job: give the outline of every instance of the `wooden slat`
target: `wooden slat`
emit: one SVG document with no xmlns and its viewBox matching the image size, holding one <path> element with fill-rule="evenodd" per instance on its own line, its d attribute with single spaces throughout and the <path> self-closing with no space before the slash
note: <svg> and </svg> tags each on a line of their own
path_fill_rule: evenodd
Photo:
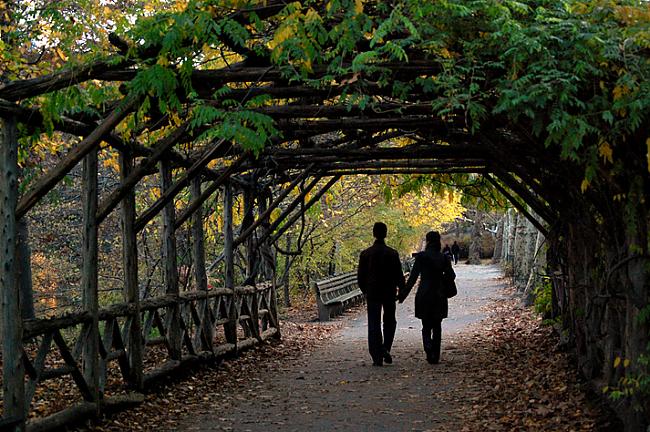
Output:
<svg viewBox="0 0 650 432">
<path fill-rule="evenodd" d="M 133 371 L 134 365 L 129 357 L 126 354 L 118 357 L 118 363 L 123 377 L 130 385 L 135 385 L 134 376 L 138 373 Z M 112 327 L 113 331 L 112 342 L 112 348 L 116 351 L 124 352 L 126 348 L 118 321 Z"/>
<path fill-rule="evenodd" d="M 30 406 L 32 400 L 37 386 L 41 379 L 42 374 L 47 356 L 50 350 L 53 337 L 52 333 L 48 333 L 43 336 L 39 348 L 34 361 L 32 373 L 30 375 L 30 380 L 26 388 L 25 403 L 26 406 Z"/>
<path fill-rule="evenodd" d="M 73 370 L 70 372 L 77 386 L 85 400 L 89 401 L 93 401 L 93 394 L 81 371 L 80 371 L 77 363 L 70 352 L 66 343 L 60 332 L 57 330 L 53 332 L 53 339 L 59 350 L 62 357 L 68 366 L 72 367 Z"/>
<path fill-rule="evenodd" d="M 62 366 L 57 368 L 47 369 L 42 372 L 40 376 L 40 381 L 42 382 L 50 379 L 59 378 L 64 376 L 69 375 L 79 370 L 74 366 L 65 365 L 67 366 Z"/>
</svg>

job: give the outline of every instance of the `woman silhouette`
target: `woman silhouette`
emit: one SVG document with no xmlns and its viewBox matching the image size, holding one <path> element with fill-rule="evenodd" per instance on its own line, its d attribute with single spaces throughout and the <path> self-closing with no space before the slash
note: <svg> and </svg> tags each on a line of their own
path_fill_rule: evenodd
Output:
<svg viewBox="0 0 650 432">
<path fill-rule="evenodd" d="M 450 258 L 441 253 L 440 233 L 432 231 L 426 234 L 426 245 L 425 250 L 415 255 L 415 261 L 404 291 L 399 293 L 399 302 L 402 303 L 411 290 L 419 276 L 420 280 L 415 299 L 415 316 L 422 320 L 422 335 L 424 348 L 428 362 L 434 364 L 440 362 L 441 330 L 441 321 L 448 316 L 448 301 L 443 289 L 443 278 L 455 279 L 455 274 L 452 268 Z"/>
</svg>

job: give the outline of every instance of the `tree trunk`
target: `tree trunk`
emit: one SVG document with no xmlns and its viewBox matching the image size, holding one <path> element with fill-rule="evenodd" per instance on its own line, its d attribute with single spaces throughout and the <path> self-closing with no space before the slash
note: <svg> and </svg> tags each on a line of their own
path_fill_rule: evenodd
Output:
<svg viewBox="0 0 650 432">
<path fill-rule="evenodd" d="M 528 274 L 526 270 L 527 263 L 526 261 L 527 239 L 528 236 L 526 219 L 522 214 L 518 214 L 515 232 L 514 246 L 513 269 L 514 283 L 518 290 L 523 291 L 526 283 Z"/>
<path fill-rule="evenodd" d="M 328 274 L 328 275 L 332 276 L 336 274 L 336 256 L 337 248 L 338 244 L 337 241 L 333 241 L 333 243 L 330 249 L 329 253 Z"/>
<path fill-rule="evenodd" d="M 477 210 L 472 230 L 470 243 L 469 250 L 469 257 L 468 264 L 477 265 L 481 264 L 482 230 L 483 232 L 483 213 Z"/>
<path fill-rule="evenodd" d="M 504 260 L 511 265 L 514 265 L 514 259 L 516 228 L 517 221 L 518 217 L 518 213 L 513 209 L 508 209 L 508 223 L 507 240 L 506 242 L 507 246 L 504 251 Z"/>
<path fill-rule="evenodd" d="M 535 300 L 535 290 L 539 285 L 541 272 L 546 266 L 546 254 L 543 245 L 545 240 L 543 235 L 539 231 L 535 230 L 536 235 L 535 236 L 534 246 L 532 251 L 533 259 L 530 269 L 529 276 L 524 293 L 524 304 L 528 306 L 532 305 Z"/>
<path fill-rule="evenodd" d="M 495 241 L 493 256 L 493 262 L 495 263 L 500 262 L 503 248 L 504 236 L 505 220 L 506 218 L 504 214 L 499 220 L 497 224 L 497 230 L 496 234 Z"/>
<path fill-rule="evenodd" d="M 291 305 L 290 296 L 290 287 L 289 283 L 290 279 L 290 275 L 291 255 L 285 255 L 285 266 L 283 276 L 283 282 L 284 304 L 288 309 Z M 292 241 L 292 237 L 289 233 L 286 238 L 286 251 L 290 251 Z"/>
</svg>

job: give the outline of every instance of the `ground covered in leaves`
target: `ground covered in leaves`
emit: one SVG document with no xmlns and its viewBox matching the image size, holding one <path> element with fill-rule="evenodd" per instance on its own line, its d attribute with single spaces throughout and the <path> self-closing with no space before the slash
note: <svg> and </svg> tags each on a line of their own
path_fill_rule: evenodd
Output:
<svg viewBox="0 0 650 432">
<path fill-rule="evenodd" d="M 377 431 L 618 431 L 618 423 L 586 394 L 566 354 L 555 350 L 557 337 L 531 310 L 520 307 L 520 301 L 501 279 L 478 268 L 464 266 L 456 270 L 463 290 L 450 306 L 450 325 L 444 328 L 442 363 L 428 366 L 421 351 L 418 322 L 411 317 L 412 304 L 398 307 L 398 332 L 393 350 L 395 363 L 381 368 L 371 367 L 366 347 L 364 314 L 360 311 L 350 313 L 333 324 L 309 322 L 313 312 L 292 311 L 282 324 L 283 341 L 268 344 L 214 367 L 197 369 L 180 380 L 164 384 L 137 408 L 117 414 L 79 429 L 98 431 L 139 430 L 272 431 L 360 430 Z M 457 316 L 467 316 L 454 323 Z"/>
<path fill-rule="evenodd" d="M 145 397 L 145 402 L 141 405 L 125 411 L 109 415 L 97 421 L 89 421 L 84 425 L 78 425 L 72 430 L 79 431 L 124 431 L 177 430 L 179 419 L 188 417 L 207 404 L 214 405 L 217 410 L 221 402 L 245 399 L 250 397 L 250 387 L 259 383 L 264 375 L 278 370 L 287 362 L 331 339 L 333 333 L 342 323 L 336 322 L 322 324 L 314 320 L 314 308 L 301 303 L 301 305 L 284 310 L 282 324 L 282 341 L 275 340 L 265 343 L 261 346 L 243 353 L 238 357 L 224 361 L 217 365 L 206 365 L 164 382 Z"/>
</svg>

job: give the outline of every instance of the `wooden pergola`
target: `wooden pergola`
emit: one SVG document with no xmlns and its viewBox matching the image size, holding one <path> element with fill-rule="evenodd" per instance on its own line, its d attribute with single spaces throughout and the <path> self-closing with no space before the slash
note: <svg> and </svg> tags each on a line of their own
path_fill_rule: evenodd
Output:
<svg viewBox="0 0 650 432">
<path fill-rule="evenodd" d="M 166 113 L 154 113 L 126 139 L 115 130 L 139 109 L 143 98 L 126 91 L 94 117 L 84 113 L 64 115 L 54 123 L 56 131 L 82 137 L 53 167 L 18 196 L 17 123 L 22 123 L 29 131 L 40 128 L 44 118 L 39 106 L 23 102 L 37 96 L 94 81 L 125 84 L 136 78 L 142 64 L 159 54 L 151 47 L 136 60 L 125 55 L 40 77 L 0 84 L 0 191 L 2 230 L 0 234 L 0 283 L 3 298 L 3 357 L 4 423 L 22 431 L 38 384 L 60 376 L 73 380 L 85 401 L 51 416 L 28 423 L 27 431 L 57 427 L 82 414 L 97 414 L 112 404 L 126 402 L 102 397 L 108 364 L 117 361 L 123 382 L 137 393 L 164 375 L 197 361 L 218 359 L 280 335 L 272 245 L 344 175 L 477 173 L 486 177 L 545 234 L 558 218 L 558 210 L 564 198 L 557 172 L 565 168 L 541 145 L 522 145 L 522 135 L 496 116 L 485 122 L 479 133 L 470 133 L 465 118 L 458 116 L 442 118 L 432 113 L 432 95 L 416 85 L 405 98 L 396 98 L 370 74 L 355 82 L 333 82 L 325 89 L 288 81 L 286 75 L 269 61 L 225 39 L 224 45 L 245 58 L 239 63 L 212 70 L 195 70 L 191 76 L 192 87 L 205 106 L 223 107 L 223 99 L 214 94 L 225 86 L 231 87 L 226 98 L 237 102 L 241 111 L 249 99 L 265 94 L 268 103 L 248 110 L 272 118 L 279 133 L 257 155 L 233 140 L 215 139 L 196 141 L 212 124 L 192 128 L 187 106 L 180 110 L 181 124 L 171 125 Z M 83 167 L 83 264 L 82 273 L 83 311 L 49 319 L 21 320 L 15 271 L 16 224 L 80 163 Z M 103 309 L 98 304 L 98 228 L 112 212 L 120 212 L 125 280 L 122 302 Z M 139 294 L 137 234 L 155 218 L 160 218 L 165 295 L 142 300 Z M 223 202 L 225 286 L 207 289 L 203 216 L 206 202 L 217 193 Z M 195 261 L 192 290 L 180 292 L 175 231 L 186 224 L 190 226 Z M 120 184 L 102 198 L 98 192 L 98 153 L 103 142 L 120 153 Z M 407 81 L 439 72 L 439 63 L 415 56 L 407 63 L 383 63 L 378 66 L 396 80 Z M 136 185 L 153 175 L 159 176 L 161 195 L 149 208 L 136 213 Z M 233 254 L 240 247 L 246 248 L 250 272 L 247 286 L 235 286 Z M 165 345 L 167 359 L 146 372 L 142 360 L 152 344 Z M 339 96 L 352 91 L 362 92 L 374 101 L 365 107 L 341 105 Z M 253 10 L 262 21 L 283 9 L 284 2 L 272 0 Z M 233 225 L 233 196 L 242 194 L 247 216 L 239 227 Z M 63 365 L 55 369 L 45 367 L 47 353 L 61 357 Z M 178 211 L 173 200 L 189 190 L 190 203 Z M 40 341 L 35 358 L 24 351 L 25 341 Z M 143 145 L 143 133 L 161 135 L 154 145 Z M 127 44 L 116 36 L 111 39 L 118 51 L 126 54 Z M 61 332 L 76 329 L 75 344 L 68 344 Z M 194 141 L 196 150 L 189 156 L 180 150 L 181 146 Z M 232 18 L 245 22 L 252 10 L 235 13 Z M 327 71 L 315 68 L 309 78 L 323 76 Z M 215 345 L 214 334 L 222 332 L 225 342 Z M 270 214 L 280 208 L 280 215 L 271 222 Z M 152 340 L 152 328 L 161 335 Z"/>
</svg>

